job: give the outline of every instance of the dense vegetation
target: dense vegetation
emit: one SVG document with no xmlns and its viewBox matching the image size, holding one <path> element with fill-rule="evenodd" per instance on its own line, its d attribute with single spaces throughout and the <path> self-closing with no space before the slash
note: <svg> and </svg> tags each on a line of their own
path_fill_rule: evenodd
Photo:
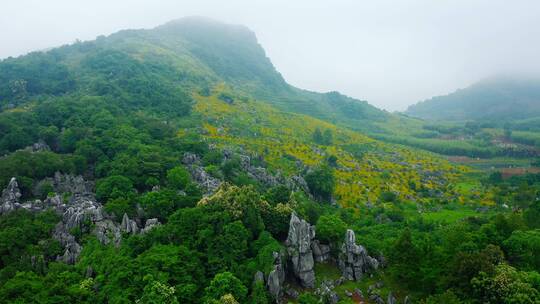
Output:
<svg viewBox="0 0 540 304">
<path fill-rule="evenodd" d="M 473 120 L 509 120 L 536 117 L 540 115 L 540 109 L 539 105 L 540 95 L 540 84 L 537 79 L 524 79 L 505 77 L 498 77 L 485 80 L 445 96 L 439 96 L 425 101 L 409 107 L 406 112 L 409 115 L 430 120 L 456 120 L 460 121 Z"/>
<path fill-rule="evenodd" d="M 89 229 L 71 231 L 84 248 L 74 266 L 54 260 L 64 250 L 52 235 L 60 216 L 56 213 L 19 210 L 0 215 L 0 300 L 13 303 L 271 303 L 265 284 L 253 283 L 256 270 L 268 275 L 275 261 L 271 253 L 283 250 L 292 211 L 315 226 L 319 240 L 330 245 L 334 259 L 339 252 L 347 228 L 357 232 L 357 241 L 385 263 L 379 271 L 359 282 L 348 282 L 336 288 L 344 304 L 353 301 L 344 293 L 383 281 L 382 294 L 391 291 L 402 301 L 408 294 L 415 303 L 538 303 L 540 299 L 540 263 L 537 253 L 540 248 L 540 205 L 537 198 L 540 188 L 540 176 L 534 174 L 503 180 L 501 174 L 488 175 L 452 164 L 431 153 L 378 141 L 350 129 L 375 130 L 379 123 L 394 123 L 398 118 L 338 93 L 318 94 L 290 87 L 273 68 L 251 32 L 242 27 L 229 27 L 209 21 L 191 19 L 176 21 L 148 31 L 125 31 L 106 37 L 0 62 L 0 168 L 0 185 L 3 189 L 12 177 L 17 177 L 25 201 L 50 197 L 54 189 L 42 180 L 58 172 L 79 174 L 94 182 L 95 197 L 118 223 L 124 214 L 142 221 L 156 217 L 162 224 L 143 234 L 123 234 L 121 245 L 103 245 Z M 195 180 L 183 158 L 195 154 L 206 173 L 223 183 L 211 193 Z M 285 180 L 302 176 L 310 190 L 292 189 L 283 183 L 271 184 L 251 173 L 245 157 L 257 170 Z M 474 137 L 483 130 L 472 125 L 456 130 L 439 125 L 422 127 L 422 135 L 472 132 Z M 342 276 L 333 262 L 316 265 L 317 283 Z M 293 286 L 300 292 L 299 303 L 320 303 L 312 291 Z M 37 142 L 47 145 L 49 149 L 26 148 Z M 431 150 L 420 144 L 402 142 Z"/>
</svg>

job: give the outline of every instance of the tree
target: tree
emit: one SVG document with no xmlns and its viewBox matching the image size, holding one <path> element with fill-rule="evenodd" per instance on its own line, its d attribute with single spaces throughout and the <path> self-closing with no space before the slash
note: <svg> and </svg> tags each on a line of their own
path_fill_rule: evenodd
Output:
<svg viewBox="0 0 540 304">
<path fill-rule="evenodd" d="M 508 254 L 508 259 L 513 263 L 525 269 L 540 271 L 540 249 L 540 230 L 520 231 L 519 230 L 513 232 L 511 236 L 503 243 L 505 250 Z"/>
<path fill-rule="evenodd" d="M 325 242 L 331 244 L 338 244 L 344 240 L 345 235 L 347 227 L 346 223 L 337 215 L 323 215 L 318 219 L 316 226 L 317 236 L 320 241 Z"/>
<path fill-rule="evenodd" d="M 190 182 L 191 181 L 191 177 L 188 171 L 182 166 L 178 166 L 174 168 L 167 171 L 167 182 L 170 188 L 182 190 L 185 189 Z"/>
<path fill-rule="evenodd" d="M 235 277 L 232 273 L 228 272 L 223 272 L 216 275 L 211 281 L 209 285 L 205 290 L 205 298 L 208 300 L 218 300 L 225 295 L 230 294 L 237 300 L 241 303 L 245 303 L 248 290 L 247 289 L 238 278 Z"/>
<path fill-rule="evenodd" d="M 153 280 L 150 275 L 147 279 L 148 282 L 144 289 L 142 297 L 135 302 L 138 304 L 178 304 L 179 302 L 175 295 L 175 288 L 161 282 Z"/>
<path fill-rule="evenodd" d="M 270 302 L 268 293 L 264 284 L 264 282 L 258 281 L 256 283 L 255 281 L 251 294 L 250 299 L 250 303 L 257 304 L 269 304 Z"/>
<path fill-rule="evenodd" d="M 413 242 L 411 232 L 407 227 L 395 243 L 389 254 L 389 262 L 391 266 L 390 272 L 395 279 L 405 284 L 410 288 L 414 287 L 420 280 L 419 276 L 420 254 L 418 250 Z"/>
<path fill-rule="evenodd" d="M 321 130 L 317 127 L 314 131 L 312 137 L 314 142 L 318 144 L 323 144 L 324 141 L 323 136 Z"/>
<path fill-rule="evenodd" d="M 506 264 L 500 264 L 495 269 L 493 274 L 489 274 L 485 272 L 481 272 L 470 281 L 473 287 L 474 295 L 481 303 L 493 304 L 500 303 L 516 304 L 537 303 L 540 301 L 540 292 L 532 286 L 528 275 L 524 272 L 519 271 L 512 267 Z"/>
<path fill-rule="evenodd" d="M 332 196 L 335 186 L 335 179 L 332 168 L 325 164 L 323 164 L 313 170 L 306 175 L 305 179 L 311 192 L 317 197 L 322 200 L 330 200 Z"/>
<path fill-rule="evenodd" d="M 323 141 L 322 141 L 324 145 L 331 145 L 333 142 L 333 138 L 332 131 L 330 129 L 326 129 L 324 132 L 323 137 Z"/>
<path fill-rule="evenodd" d="M 134 193 L 134 189 L 131 180 L 126 177 L 119 175 L 114 175 L 98 180 L 96 188 L 96 199 L 103 201 L 107 201 L 111 199 L 120 198 L 124 198 Z"/>
</svg>

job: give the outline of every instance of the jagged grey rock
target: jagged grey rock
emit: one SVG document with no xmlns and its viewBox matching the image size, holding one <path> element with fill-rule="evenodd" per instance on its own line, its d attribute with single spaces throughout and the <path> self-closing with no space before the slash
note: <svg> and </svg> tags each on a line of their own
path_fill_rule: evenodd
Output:
<svg viewBox="0 0 540 304">
<path fill-rule="evenodd" d="M 260 271 L 257 271 L 254 276 L 254 283 L 260 282 L 264 283 L 265 282 L 264 277 L 264 273 Z"/>
<path fill-rule="evenodd" d="M 344 277 L 348 280 L 361 280 L 363 275 L 372 270 L 376 270 L 378 267 L 378 261 L 367 254 L 367 250 L 362 246 L 356 244 L 355 234 L 353 230 L 348 229 L 346 233 L 345 241 L 341 249 L 338 263 Z"/>
<path fill-rule="evenodd" d="M 76 241 L 74 236 L 69 233 L 66 227 L 63 222 L 59 222 L 55 227 L 53 234 L 53 238 L 57 240 L 60 244 L 60 245 L 64 247 L 64 253 L 56 258 L 57 260 L 63 262 L 67 264 L 74 264 L 77 260 L 81 252 L 82 248 Z"/>
<path fill-rule="evenodd" d="M 269 293 L 272 297 L 275 303 L 280 303 L 283 295 L 283 284 L 285 280 L 285 272 L 284 267 L 282 263 L 281 254 L 277 252 L 273 252 L 274 262 L 274 266 L 273 270 L 269 274 L 267 280 L 267 288 Z"/>
<path fill-rule="evenodd" d="M 192 165 L 199 162 L 200 158 L 195 154 L 189 152 L 185 152 L 182 159 L 182 163 L 186 165 Z"/>
<path fill-rule="evenodd" d="M 113 221 L 109 219 L 105 219 L 97 222 L 95 224 L 94 232 L 97 238 L 101 243 L 105 245 L 112 244 L 119 247 L 121 240 L 121 232 L 119 226 L 115 225 Z"/>
<path fill-rule="evenodd" d="M 287 247 L 288 256 L 292 266 L 293 273 L 303 287 L 309 288 L 313 288 L 315 281 L 314 262 L 313 253 L 311 247 L 311 243 L 315 236 L 315 228 L 304 220 L 301 220 L 294 211 L 291 216 L 287 240 L 285 243 Z"/>
<path fill-rule="evenodd" d="M 314 258 L 316 262 L 326 262 L 330 257 L 330 246 L 325 244 L 319 244 L 321 243 L 317 240 L 313 240 L 311 244 L 311 250 L 312 248 Z"/>
<path fill-rule="evenodd" d="M 79 195 L 74 195 L 70 200 L 69 206 L 63 214 L 63 220 L 66 225 L 66 229 L 71 229 L 77 227 L 82 227 L 84 222 L 88 222 L 95 223 L 103 220 L 104 218 L 103 212 L 101 204 L 100 204 L 90 197 Z"/>
<path fill-rule="evenodd" d="M 411 301 L 409 295 L 407 295 L 404 300 L 404 304 L 411 304 Z"/>
<path fill-rule="evenodd" d="M 388 294 L 387 303 L 385 304 L 397 304 L 397 300 L 396 299 L 393 295 L 392 292 L 389 292 Z"/>
<path fill-rule="evenodd" d="M 146 233 L 152 229 L 160 225 L 162 225 L 161 224 L 157 218 L 150 218 L 152 219 L 147 219 L 147 220 L 144 227 L 141 231 L 141 233 Z"/>
<path fill-rule="evenodd" d="M 2 195 L 0 203 L 1 203 L 0 208 L 0 214 L 4 214 L 12 211 L 16 209 L 20 208 L 19 200 L 21 196 L 21 193 L 17 181 L 15 177 L 12 177 L 6 188 L 2 191 Z"/>
<path fill-rule="evenodd" d="M 335 286 L 334 286 L 332 281 L 326 280 L 322 282 L 321 282 L 320 286 L 316 289 L 315 294 L 319 296 L 321 300 L 325 303 L 333 304 L 337 304 L 339 301 L 339 297 L 335 291 L 334 290 Z"/>
<path fill-rule="evenodd" d="M 82 176 L 78 175 L 67 174 L 63 174 L 59 172 L 56 172 L 53 179 L 53 185 L 55 192 L 60 193 L 70 193 L 74 195 L 93 195 L 93 190 L 94 186 L 93 182 L 85 180 Z"/>
<path fill-rule="evenodd" d="M 122 232 L 128 233 L 130 234 L 134 234 L 138 233 L 139 229 L 137 224 L 136 221 L 130 219 L 126 213 L 124 213 L 121 224 L 120 228 Z"/>
</svg>

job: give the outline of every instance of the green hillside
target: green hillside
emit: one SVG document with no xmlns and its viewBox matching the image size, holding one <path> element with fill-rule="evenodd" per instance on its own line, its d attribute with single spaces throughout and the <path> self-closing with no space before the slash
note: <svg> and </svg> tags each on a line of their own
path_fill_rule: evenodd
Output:
<svg viewBox="0 0 540 304">
<path fill-rule="evenodd" d="M 444 96 L 438 96 L 409 107 L 405 113 L 408 115 L 430 120 L 452 120 L 456 121 L 477 120 L 501 120 L 506 121 L 536 117 L 540 115 L 540 80 L 523 78 L 525 79 L 506 77 L 498 77 L 479 82 L 469 87 L 465 88 Z"/>
</svg>

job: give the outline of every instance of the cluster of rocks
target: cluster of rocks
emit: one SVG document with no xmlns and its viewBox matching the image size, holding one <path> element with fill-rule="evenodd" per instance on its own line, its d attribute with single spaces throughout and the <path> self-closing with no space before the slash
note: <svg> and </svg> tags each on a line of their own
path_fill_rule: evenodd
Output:
<svg viewBox="0 0 540 304">
<path fill-rule="evenodd" d="M 356 244 L 355 232 L 349 229 L 346 232 L 345 242 L 343 243 L 339 257 L 338 264 L 344 278 L 348 280 L 354 280 L 358 281 L 362 279 L 363 275 L 377 269 L 379 266 L 379 262 L 374 258 L 368 255 L 367 250 L 362 246 Z"/>
<path fill-rule="evenodd" d="M 70 233 L 75 229 L 86 232 L 93 226 L 93 232 L 101 243 L 119 245 L 121 241 L 122 233 L 145 233 L 159 224 L 158 219 L 148 219 L 143 227 L 139 228 L 137 221 L 130 219 L 125 213 L 121 223 L 114 222 L 112 217 L 105 213 L 102 205 L 96 199 L 92 190 L 93 184 L 85 180 L 80 176 L 56 173 L 54 177 L 40 182 L 50 182 L 53 186 L 56 193 L 70 194 L 68 201 L 60 194 L 56 194 L 43 200 L 36 200 L 20 203 L 21 193 L 16 179 L 12 178 L 6 188 L 2 192 L 2 196 L 0 200 L 0 215 L 19 209 L 25 209 L 32 212 L 38 212 L 51 209 L 61 216 L 61 220 L 55 227 L 53 236 L 64 248 L 63 254 L 57 257 L 57 260 L 70 264 L 75 263 L 82 249 L 81 245 L 77 243 L 76 238 Z"/>
<path fill-rule="evenodd" d="M 302 286 L 308 288 L 313 288 L 315 281 L 314 261 L 313 252 L 311 244 L 315 237 L 315 228 L 305 221 L 301 219 L 293 212 L 291 216 L 287 240 L 285 243 L 292 272 Z"/>
<path fill-rule="evenodd" d="M 230 150 L 223 150 L 223 161 L 231 160 L 237 156 L 240 160 L 240 167 L 247 175 L 249 177 L 268 187 L 273 187 L 279 185 L 284 185 L 292 191 L 302 191 L 311 196 L 307 183 L 303 177 L 299 175 L 295 175 L 289 178 L 284 177 L 279 171 L 274 175 L 265 168 L 254 164 L 253 158 L 248 155 L 240 153 L 236 153 Z M 183 157 L 182 162 L 186 166 L 192 177 L 193 181 L 197 183 L 205 192 L 206 196 L 215 192 L 222 182 L 219 179 L 214 177 L 207 172 L 202 165 L 200 157 L 192 153 L 186 152 Z"/>
<path fill-rule="evenodd" d="M 321 282 L 320 286 L 316 289 L 314 293 L 323 301 L 323 303 L 333 304 L 337 304 L 340 300 L 338 295 L 337 294 L 334 290 L 335 286 L 333 281 L 328 280 L 324 280 L 326 281 Z"/>
<path fill-rule="evenodd" d="M 221 181 L 207 173 L 200 163 L 200 159 L 197 155 L 192 153 L 186 152 L 183 157 L 182 162 L 186 166 L 192 177 L 193 181 L 199 185 L 203 189 L 207 195 L 214 193 L 218 189 L 221 184 Z"/>
</svg>

